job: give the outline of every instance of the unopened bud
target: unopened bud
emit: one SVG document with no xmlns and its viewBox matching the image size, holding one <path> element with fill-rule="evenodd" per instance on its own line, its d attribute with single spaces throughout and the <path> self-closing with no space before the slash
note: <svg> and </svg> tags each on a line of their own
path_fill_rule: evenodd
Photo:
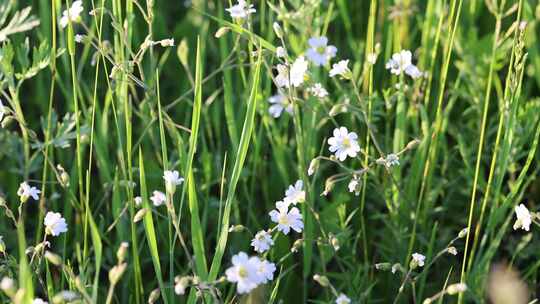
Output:
<svg viewBox="0 0 540 304">
<path fill-rule="evenodd" d="M 185 291 L 188 286 L 190 281 L 190 277 L 181 277 L 179 276 L 175 278 L 175 285 L 174 289 L 176 294 L 179 295 L 184 295 L 185 293 Z"/>
<path fill-rule="evenodd" d="M 340 248 L 340 244 L 338 238 L 336 237 L 332 234 L 331 233 L 329 237 L 330 239 L 330 243 L 333 247 L 335 251 L 338 251 Z"/>
<path fill-rule="evenodd" d="M 415 139 L 411 141 L 407 144 L 406 149 L 409 150 L 416 148 L 420 142 L 420 141 L 421 140 Z"/>
<path fill-rule="evenodd" d="M 136 223 L 143 219 L 143 218 L 146 214 L 148 212 L 148 208 L 142 208 L 136 213 L 134 217 L 133 222 Z"/>
<path fill-rule="evenodd" d="M 241 232 L 245 230 L 246 229 L 245 226 L 241 225 L 233 225 L 229 228 L 229 232 Z"/>
<path fill-rule="evenodd" d="M 113 267 L 109 272 L 109 280 L 112 285 L 116 285 L 123 275 L 127 265 L 126 263 L 122 263 Z"/>
<path fill-rule="evenodd" d="M 333 179 L 330 178 L 326 180 L 325 184 L 325 188 L 322 194 L 320 195 L 325 196 L 326 196 L 331 192 L 335 185 L 335 183 Z"/>
<path fill-rule="evenodd" d="M 462 283 L 456 283 L 458 284 L 453 284 L 447 287 L 446 291 L 448 295 L 453 295 L 464 292 L 468 289 L 467 288 L 466 284 Z"/>
<path fill-rule="evenodd" d="M 54 296 L 52 300 L 52 303 L 56 304 L 73 302 L 74 301 L 79 299 L 80 298 L 78 294 L 72 291 L 66 290 L 64 290 Z"/>
<path fill-rule="evenodd" d="M 148 304 L 152 304 L 156 302 L 158 299 L 160 295 L 160 290 L 158 289 L 154 289 L 150 294 L 148 300 Z"/>
<path fill-rule="evenodd" d="M 320 162 L 318 158 L 315 158 L 311 160 L 308 170 L 308 176 L 312 176 L 319 167 L 319 164 Z"/>
<path fill-rule="evenodd" d="M 375 264 L 375 269 L 383 271 L 388 271 L 392 269 L 392 265 L 389 263 L 379 263 Z"/>
<path fill-rule="evenodd" d="M 122 263 L 124 261 L 127 254 L 127 251 L 129 247 L 129 244 L 126 242 L 122 242 L 120 245 L 120 246 L 117 251 L 117 259 L 119 263 Z"/>
<path fill-rule="evenodd" d="M 15 282 L 14 280 L 9 277 L 3 277 L 0 283 L 0 289 L 9 297 L 13 297 L 16 291 Z"/>
<path fill-rule="evenodd" d="M 44 256 L 48 261 L 54 265 L 58 266 L 62 265 L 62 259 L 60 256 L 49 251 L 46 251 L 44 255 Z"/>
<path fill-rule="evenodd" d="M 323 275 L 315 274 L 313 277 L 313 279 L 323 287 L 327 287 L 330 286 L 330 283 L 327 277 Z"/>
<path fill-rule="evenodd" d="M 220 38 L 224 35 L 228 33 L 230 30 L 230 28 L 228 27 L 222 27 L 220 28 L 216 31 L 216 32 L 214 36 L 219 39 Z"/>
<path fill-rule="evenodd" d="M 463 238 L 467 236 L 468 232 L 468 228 L 465 228 L 461 230 L 458 235 L 458 238 Z"/>
<path fill-rule="evenodd" d="M 303 246 L 303 239 L 299 239 L 295 241 L 292 246 L 291 251 L 291 252 L 295 253 L 299 251 L 298 250 Z"/>
<path fill-rule="evenodd" d="M 456 247 L 452 246 L 447 248 L 447 252 L 453 255 L 457 255 L 458 252 L 457 251 Z"/>
</svg>

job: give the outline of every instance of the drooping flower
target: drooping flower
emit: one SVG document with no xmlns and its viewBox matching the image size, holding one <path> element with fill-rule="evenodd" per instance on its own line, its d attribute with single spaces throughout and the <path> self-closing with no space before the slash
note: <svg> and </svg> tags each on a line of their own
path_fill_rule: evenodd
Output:
<svg viewBox="0 0 540 304">
<path fill-rule="evenodd" d="M 160 206 L 166 201 L 166 196 L 163 192 L 159 191 L 153 191 L 153 194 L 150 198 L 150 199 L 153 203 L 155 207 Z"/>
<path fill-rule="evenodd" d="M 49 211 L 46 215 L 44 219 L 44 222 L 46 233 L 49 234 L 53 236 L 57 236 L 68 231 L 68 227 L 66 222 L 65 220 L 60 213 L 55 212 L 51 212 Z"/>
<path fill-rule="evenodd" d="M 268 100 L 268 101 L 271 105 L 268 111 L 269 113 L 272 117 L 276 118 L 280 117 L 283 111 L 284 110 L 290 114 L 294 113 L 293 112 L 293 106 L 285 95 L 278 93 L 277 95 L 271 96 Z"/>
<path fill-rule="evenodd" d="M 306 52 L 306 55 L 310 61 L 314 63 L 317 66 L 321 66 L 327 64 L 332 58 L 336 56 L 337 51 L 336 47 L 332 45 L 328 45 L 328 38 L 323 36 L 321 37 L 313 37 L 308 40 L 308 43 L 310 47 Z"/>
<path fill-rule="evenodd" d="M 354 192 L 356 196 L 358 196 L 360 192 L 361 188 L 361 182 L 358 178 L 354 177 L 355 178 L 352 178 L 348 185 L 349 192 L 353 193 Z"/>
<path fill-rule="evenodd" d="M 285 195 L 284 202 L 288 204 L 291 204 L 296 205 L 297 203 L 301 203 L 305 201 L 305 197 L 306 195 L 305 191 L 301 190 L 303 189 L 303 181 L 298 179 L 294 185 L 289 185 L 288 189 L 286 190 Z"/>
<path fill-rule="evenodd" d="M 226 270 L 225 274 L 228 281 L 237 284 L 237 293 L 242 294 L 247 293 L 256 288 L 260 281 L 261 281 L 258 274 L 258 263 L 254 260 L 249 258 L 247 254 L 243 252 L 240 252 L 232 257 L 232 266 Z"/>
<path fill-rule="evenodd" d="M 166 172 L 165 170 L 163 177 L 165 181 L 166 186 L 166 190 L 168 193 L 173 194 L 176 190 L 176 186 L 177 186 L 184 182 L 184 178 L 183 178 L 179 176 L 179 172 L 175 170 L 171 171 L 167 170 Z"/>
<path fill-rule="evenodd" d="M 258 257 L 253 257 L 249 259 L 257 266 L 257 275 L 259 280 L 258 283 L 260 284 L 264 284 L 268 282 L 273 280 L 274 273 L 276 269 L 276 267 L 274 263 L 269 262 L 266 260 L 262 260 Z"/>
<path fill-rule="evenodd" d="M 520 228 L 528 232 L 530 228 L 530 224 L 532 223 L 532 218 L 531 214 L 527 208 L 524 204 L 520 204 L 520 205 L 515 207 L 515 211 L 517 219 L 516 220 L 513 226 L 513 229 L 516 230 Z"/>
<path fill-rule="evenodd" d="M 405 73 L 411 77 L 411 78 L 416 79 L 422 77 L 423 73 L 414 65 L 410 64 L 405 70 Z"/>
<path fill-rule="evenodd" d="M 347 304 L 351 303 L 350 297 L 349 299 L 345 294 L 341 293 L 337 299 L 336 299 L 335 303 L 338 304 Z"/>
<path fill-rule="evenodd" d="M 307 90 L 314 96 L 320 98 L 325 98 L 327 95 L 328 97 L 328 92 L 320 83 L 316 83 L 311 87 Z"/>
<path fill-rule="evenodd" d="M 238 0 L 238 3 L 229 8 L 225 9 L 230 13 L 232 19 L 233 18 L 244 19 L 248 17 L 251 14 L 256 12 L 256 10 L 253 5 L 254 4 L 247 4 L 245 0 Z"/>
<path fill-rule="evenodd" d="M 360 150 L 359 145 L 357 141 L 358 135 L 354 132 L 349 133 L 346 127 L 341 127 L 334 129 L 333 133 L 333 137 L 328 139 L 329 148 L 330 152 L 335 153 L 335 155 L 340 161 L 344 161 L 347 157 L 355 157 Z"/>
<path fill-rule="evenodd" d="M 41 192 L 38 188 L 31 186 L 26 182 L 22 182 L 24 183 L 21 183 L 17 193 L 20 198 L 21 203 L 25 203 L 31 196 L 34 200 L 39 200 L 39 195 Z"/>
<path fill-rule="evenodd" d="M 416 266 L 418 266 L 423 267 L 425 262 L 426 257 L 424 255 L 417 253 L 413 253 L 411 263 L 414 267 L 411 268 L 416 268 Z"/>
<path fill-rule="evenodd" d="M 63 11 L 63 14 L 60 20 L 60 24 L 62 28 L 64 28 L 70 23 L 68 22 L 77 23 L 81 21 L 80 13 L 81 14 L 84 8 L 83 9 L 82 1 L 80 0 L 76 0 L 78 1 L 74 1 L 69 9 Z"/>
<path fill-rule="evenodd" d="M 298 208 L 294 207 L 289 210 L 288 209 L 289 204 L 279 200 L 276 204 L 276 210 L 272 210 L 269 214 L 272 221 L 278 224 L 277 227 L 278 230 L 287 235 L 290 231 L 291 228 L 297 232 L 301 232 L 304 226 L 300 212 Z"/>
<path fill-rule="evenodd" d="M 332 69 L 329 72 L 329 76 L 332 77 L 339 75 L 345 78 L 349 78 L 350 71 L 348 67 L 349 60 L 342 60 L 332 65 Z"/>
<path fill-rule="evenodd" d="M 35 298 L 32 302 L 32 304 L 47 304 L 49 303 L 40 298 Z"/>
<path fill-rule="evenodd" d="M 252 240 L 251 242 L 251 246 L 253 246 L 254 250 L 259 253 L 262 253 L 270 249 L 271 246 L 273 246 L 274 242 L 271 236 L 267 231 L 263 230 L 260 230 L 255 236 Z"/>
</svg>

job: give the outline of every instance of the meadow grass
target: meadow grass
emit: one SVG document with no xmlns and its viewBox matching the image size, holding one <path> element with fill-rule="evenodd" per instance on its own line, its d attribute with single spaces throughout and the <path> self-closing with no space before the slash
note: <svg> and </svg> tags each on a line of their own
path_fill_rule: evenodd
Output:
<svg viewBox="0 0 540 304">
<path fill-rule="evenodd" d="M 265 1 L 200 0 L 182 1 L 132 0 L 6 0 L 0 3 L 0 178 L 0 303 L 15 303 L 463 303 L 525 304 L 537 302 L 540 213 L 536 212 L 539 197 L 540 83 L 540 3 L 536 0 L 287 0 Z"/>
</svg>

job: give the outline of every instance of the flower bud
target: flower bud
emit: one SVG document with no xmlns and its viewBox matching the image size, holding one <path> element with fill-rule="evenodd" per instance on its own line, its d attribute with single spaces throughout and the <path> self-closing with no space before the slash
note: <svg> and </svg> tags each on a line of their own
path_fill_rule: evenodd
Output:
<svg viewBox="0 0 540 304">
<path fill-rule="evenodd" d="M 315 158 L 311 160 L 308 170 L 308 176 L 312 176 L 319 167 L 319 164 L 320 162 L 318 158 Z"/>
<path fill-rule="evenodd" d="M 336 237 L 332 234 L 330 234 L 329 239 L 330 239 L 330 243 L 333 247 L 335 251 L 338 251 L 340 248 L 340 244 L 338 238 Z"/>
<path fill-rule="evenodd" d="M 44 255 L 45 258 L 52 264 L 58 266 L 62 265 L 62 259 L 60 256 L 49 251 L 46 251 Z"/>
<path fill-rule="evenodd" d="M 233 225 L 229 228 L 229 232 L 241 232 L 245 230 L 246 230 L 245 226 L 241 225 Z"/>
<path fill-rule="evenodd" d="M 393 268 L 391 264 L 389 263 L 378 263 L 376 264 L 375 265 L 375 269 L 383 271 L 388 271 L 392 269 Z"/>
<path fill-rule="evenodd" d="M 283 32 L 281 26 L 280 27 L 279 23 L 275 22 L 273 24 L 273 29 L 276 35 L 279 39 L 282 39 L 283 37 Z"/>
<path fill-rule="evenodd" d="M 327 287 L 330 286 L 330 283 L 327 277 L 322 275 L 316 274 L 313 277 L 313 279 L 323 287 Z"/>
<path fill-rule="evenodd" d="M 119 263 L 122 263 L 124 261 L 127 254 L 127 251 L 129 247 L 129 244 L 126 242 L 122 242 L 120 245 L 120 246 L 117 251 L 117 259 Z"/>
<path fill-rule="evenodd" d="M 462 283 L 457 283 L 455 284 L 449 285 L 446 290 L 447 294 L 452 295 L 453 295 L 464 292 L 468 289 L 467 288 L 466 284 Z"/>
<path fill-rule="evenodd" d="M 298 250 L 303 246 L 303 239 L 299 239 L 295 241 L 292 246 L 291 251 L 291 252 L 295 253 L 299 251 Z"/>
<path fill-rule="evenodd" d="M 415 139 L 411 141 L 407 144 L 406 149 L 409 150 L 416 148 L 420 142 L 420 141 L 421 140 Z"/>
<path fill-rule="evenodd" d="M 10 297 L 13 297 L 16 291 L 15 283 L 14 280 L 8 277 L 3 277 L 0 283 L 0 288 L 4 293 Z"/>
<path fill-rule="evenodd" d="M 216 31 L 216 32 L 214 36 L 219 39 L 220 38 L 224 35 L 228 33 L 230 30 L 230 28 L 228 27 L 222 27 L 220 28 Z"/>
<path fill-rule="evenodd" d="M 461 230 L 458 235 L 458 238 L 463 238 L 467 236 L 468 232 L 468 228 L 465 228 Z"/>
<path fill-rule="evenodd" d="M 185 291 L 188 286 L 190 281 L 190 277 L 183 277 L 177 276 L 175 279 L 175 284 L 174 289 L 176 294 L 179 295 L 184 295 L 185 293 Z"/>
<path fill-rule="evenodd" d="M 109 272 L 109 280 L 112 285 L 116 285 L 121 278 L 125 271 L 127 265 L 126 263 L 122 263 L 113 267 Z"/>
<path fill-rule="evenodd" d="M 136 213 L 134 217 L 133 222 L 136 223 L 143 219 L 143 218 L 146 214 L 148 212 L 148 208 L 142 208 Z"/>
<path fill-rule="evenodd" d="M 152 304 L 156 302 L 158 299 L 160 295 L 160 290 L 158 289 L 154 289 L 150 294 L 148 300 L 148 304 Z"/>
<path fill-rule="evenodd" d="M 447 252 L 453 255 L 457 255 L 458 252 L 457 251 L 456 247 L 452 246 L 447 248 Z"/>
</svg>

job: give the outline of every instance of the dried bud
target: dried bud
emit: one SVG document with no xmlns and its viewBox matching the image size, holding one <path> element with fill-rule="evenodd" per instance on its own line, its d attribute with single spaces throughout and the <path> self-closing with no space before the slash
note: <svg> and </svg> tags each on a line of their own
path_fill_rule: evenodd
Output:
<svg viewBox="0 0 540 304">
<path fill-rule="evenodd" d="M 467 236 L 468 232 L 468 228 L 465 228 L 461 230 L 458 235 L 458 238 L 463 238 Z"/>
<path fill-rule="evenodd" d="M 129 247 L 129 244 L 126 242 L 122 242 L 120 245 L 120 246 L 117 251 L 117 259 L 119 263 L 122 263 L 124 261 L 127 254 L 127 251 Z"/>
<path fill-rule="evenodd" d="M 60 184 L 63 188 L 67 188 L 68 187 L 70 183 L 70 179 L 69 175 L 65 170 L 59 163 L 57 166 L 58 174 L 58 176 L 57 177 Z"/>
<path fill-rule="evenodd" d="M 327 287 L 330 286 L 330 283 L 327 277 L 323 275 L 315 274 L 313 277 L 313 279 L 323 287 Z"/>
<path fill-rule="evenodd" d="M 143 218 L 149 210 L 147 209 L 149 208 L 142 208 L 136 213 L 134 217 L 133 222 L 136 223 L 143 219 Z"/>
<path fill-rule="evenodd" d="M 320 161 L 319 160 L 318 158 L 313 158 L 315 159 L 312 159 L 309 165 L 308 172 L 308 176 L 312 176 L 315 172 L 316 171 L 318 170 Z"/>
<path fill-rule="evenodd" d="M 230 30 L 230 28 L 228 27 L 222 27 L 220 28 L 216 31 L 216 32 L 214 36 L 219 39 L 220 38 L 224 35 L 228 33 Z"/>
<path fill-rule="evenodd" d="M 389 263 L 378 263 L 376 264 L 375 265 L 375 269 L 383 271 L 388 271 L 392 269 L 393 268 L 391 264 Z"/>
<path fill-rule="evenodd" d="M 241 232 L 245 230 L 246 230 L 245 226 L 241 225 L 233 225 L 229 228 L 229 232 Z"/>
<path fill-rule="evenodd" d="M 303 239 L 299 239 L 295 241 L 292 246 L 291 251 L 291 252 L 295 253 L 299 251 L 298 250 L 303 246 Z"/>
<path fill-rule="evenodd" d="M 458 284 L 453 284 L 447 287 L 446 291 L 448 295 L 453 295 L 464 292 L 468 289 L 467 288 L 466 284 L 462 283 L 456 283 Z"/>
<path fill-rule="evenodd" d="M 335 251 L 338 251 L 340 248 L 339 239 L 332 234 L 330 234 L 329 237 L 330 243 L 333 247 Z"/>
<path fill-rule="evenodd" d="M 116 285 L 121 278 L 125 271 L 127 265 L 126 263 L 122 263 L 113 267 L 109 272 L 109 280 L 112 285 Z"/>
<path fill-rule="evenodd" d="M 158 299 L 160 295 L 160 290 L 158 289 L 154 289 L 150 294 L 148 300 L 148 304 L 152 304 L 156 302 Z"/>
<path fill-rule="evenodd" d="M 458 252 L 457 251 L 456 247 L 452 246 L 447 248 L 447 252 L 453 255 L 457 255 Z"/>
<path fill-rule="evenodd" d="M 409 150 L 416 148 L 420 143 L 421 141 L 417 139 L 415 139 L 411 141 L 407 144 L 406 149 Z"/>
<path fill-rule="evenodd" d="M 190 277 L 183 277 L 177 276 L 175 279 L 175 285 L 174 289 L 176 294 L 179 295 L 184 295 L 185 293 L 185 291 L 188 286 L 190 281 Z"/>
<path fill-rule="evenodd" d="M 44 255 L 45 258 L 52 264 L 58 266 L 62 265 L 62 259 L 60 256 L 49 251 L 46 251 Z"/>
<path fill-rule="evenodd" d="M 330 178 L 326 180 L 325 185 L 325 189 L 321 195 L 324 196 L 326 196 L 331 192 L 335 185 L 335 181 L 332 179 Z"/>
</svg>

